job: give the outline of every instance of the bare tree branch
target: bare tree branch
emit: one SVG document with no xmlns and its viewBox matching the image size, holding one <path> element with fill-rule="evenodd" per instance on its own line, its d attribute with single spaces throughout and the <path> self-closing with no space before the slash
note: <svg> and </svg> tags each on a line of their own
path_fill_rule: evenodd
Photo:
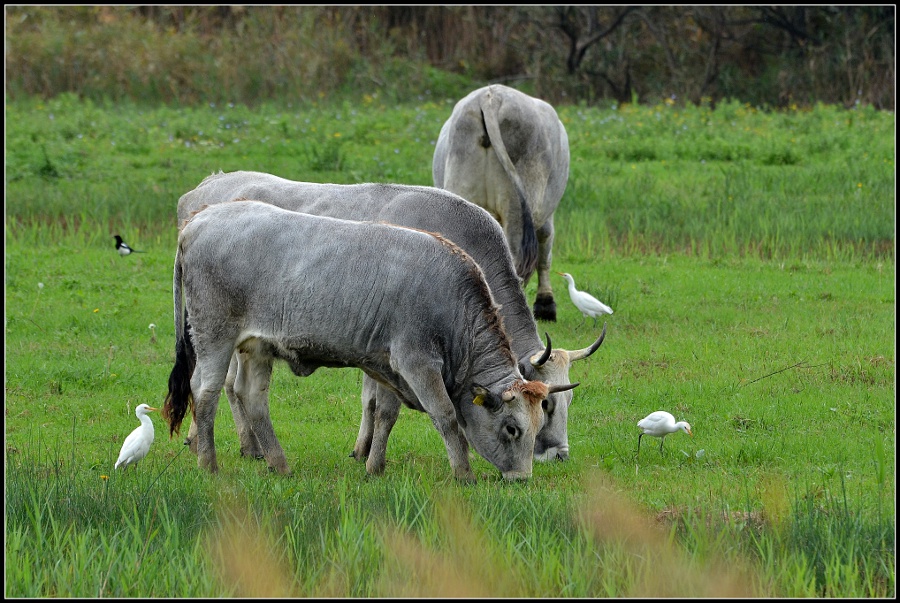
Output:
<svg viewBox="0 0 900 603">
<path fill-rule="evenodd" d="M 577 9 L 573 7 L 556 7 L 558 20 L 556 25 L 569 39 L 569 52 L 567 60 L 567 69 L 569 74 L 574 74 L 583 60 L 587 49 L 609 35 L 619 27 L 627 15 L 637 10 L 636 6 L 628 6 L 623 9 L 612 21 L 608 27 L 596 32 L 599 21 L 596 7 L 588 7 L 588 27 L 590 34 L 583 40 L 579 40 L 581 33 L 578 18 Z"/>
<path fill-rule="evenodd" d="M 795 7 L 799 16 L 793 21 L 785 12 L 782 7 L 760 7 L 760 11 L 762 16 L 759 22 L 781 29 L 787 32 L 798 46 L 802 46 L 799 40 L 805 40 L 810 42 L 815 45 L 820 45 L 822 41 L 810 34 L 802 28 L 804 24 L 793 22 L 796 21 L 803 21 L 805 16 L 805 7 Z"/>
</svg>

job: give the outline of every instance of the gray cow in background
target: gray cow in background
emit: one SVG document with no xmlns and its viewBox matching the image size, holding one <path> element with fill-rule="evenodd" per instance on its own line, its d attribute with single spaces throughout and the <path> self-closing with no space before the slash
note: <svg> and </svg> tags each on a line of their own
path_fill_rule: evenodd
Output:
<svg viewBox="0 0 900 603">
<path fill-rule="evenodd" d="M 440 131 L 433 158 L 433 180 L 435 186 L 451 191 L 488 211 L 501 224 L 515 261 L 518 274 L 526 284 L 537 266 L 538 286 L 534 309 L 535 318 L 556 321 L 556 308 L 550 278 L 552 246 L 554 237 L 553 214 L 564 194 L 569 172 L 569 153 L 567 133 L 554 108 L 545 102 L 504 85 L 490 85 L 474 91 L 458 102 Z"/>
<path fill-rule="evenodd" d="M 409 405 L 428 414 L 444 441 L 455 478 L 475 481 L 468 459 L 469 443 L 508 479 L 525 479 L 531 476 L 534 440 L 545 419 L 541 404 L 551 390 L 571 389 L 573 385 L 549 387 L 522 377 L 483 273 L 471 257 L 447 239 L 433 233 L 379 223 L 349 221 L 294 212 L 256 201 L 237 201 L 210 206 L 196 213 L 180 231 L 173 275 L 176 356 L 163 413 L 175 433 L 192 401 L 198 432 L 198 465 L 217 472 L 213 424 L 218 401 L 234 351 L 241 350 L 245 369 L 256 376 L 256 383 L 243 400 L 256 435 L 268 443 L 270 467 L 286 474 L 289 469 L 268 417 L 268 387 L 274 359 L 283 359 L 297 376 L 307 376 L 320 367 L 358 367 Z"/>
<path fill-rule="evenodd" d="M 604 340 L 605 331 L 588 347 L 576 350 L 553 348 L 542 343 L 513 265 L 511 255 L 502 231 L 496 221 L 484 210 L 447 191 L 431 187 L 390 184 L 365 184 L 347 185 L 298 182 L 261 172 L 238 171 L 212 174 L 179 199 L 177 212 L 179 225 L 204 206 L 242 198 L 259 200 L 287 209 L 313 214 L 353 220 L 383 221 L 440 233 L 469 253 L 483 271 L 494 298 L 497 302 L 521 372 L 526 378 L 552 384 L 568 384 L 570 365 L 593 354 Z M 398 406 L 389 403 L 376 413 L 376 401 L 395 395 L 368 377 L 363 377 L 362 416 L 358 438 L 351 456 L 359 460 L 366 460 L 371 473 L 383 470 L 384 458 L 370 455 L 375 430 L 390 430 L 398 416 L 386 412 Z M 568 411 L 573 398 L 571 390 L 550 394 L 542 403 L 547 418 L 535 441 L 535 460 L 567 459 L 569 455 L 567 432 Z M 241 369 L 241 355 L 235 353 L 225 386 L 241 442 L 241 453 L 246 456 L 265 456 L 265 452 L 245 419 L 241 393 L 252 387 L 251 376 Z M 193 449 L 195 428 L 192 424 L 187 438 Z"/>
</svg>

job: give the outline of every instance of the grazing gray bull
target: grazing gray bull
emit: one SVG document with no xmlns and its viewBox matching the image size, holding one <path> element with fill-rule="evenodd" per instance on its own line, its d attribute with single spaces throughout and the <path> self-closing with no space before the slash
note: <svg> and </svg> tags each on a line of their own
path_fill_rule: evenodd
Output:
<svg viewBox="0 0 900 603">
<path fill-rule="evenodd" d="M 501 85 L 490 85 L 474 91 L 458 102 L 440 131 L 433 158 L 433 180 L 435 186 L 451 191 L 487 210 L 502 226 L 516 263 L 518 274 L 526 284 L 537 266 L 538 286 L 534 309 L 535 318 L 556 321 L 556 308 L 550 278 L 552 245 L 554 236 L 553 214 L 565 190 L 569 169 L 569 150 L 566 130 L 551 105 L 512 88 Z M 536 230 L 537 248 L 535 253 L 535 234 Z"/>
<path fill-rule="evenodd" d="M 218 400 L 234 351 L 244 352 L 244 369 L 256 375 L 256 388 L 245 395 L 260 398 L 248 403 L 250 424 L 272 455 L 266 459 L 275 470 L 290 472 L 265 410 L 273 359 L 284 359 L 297 376 L 307 376 L 320 367 L 356 367 L 418 409 L 428 413 L 445 442 L 455 478 L 475 480 L 468 459 L 468 444 L 500 470 L 505 479 L 524 479 L 531 476 L 534 439 L 544 420 L 541 404 L 551 389 L 544 383 L 522 379 L 495 303 L 480 268 L 464 251 L 440 235 L 381 223 L 347 221 L 289 211 L 256 201 L 238 201 L 207 207 L 196 214 L 180 231 L 174 269 L 173 284 L 176 332 L 176 358 L 163 411 L 172 433 L 177 432 L 193 397 L 194 419 L 198 427 L 198 465 L 217 472 L 213 425 Z"/>
<path fill-rule="evenodd" d="M 482 209 L 449 192 L 431 187 L 384 184 L 339 185 L 298 182 L 259 172 L 238 171 L 213 174 L 179 199 L 177 213 L 180 224 L 202 206 L 243 198 L 251 198 L 296 211 L 345 219 L 380 221 L 441 233 L 469 253 L 482 269 L 503 317 L 520 370 L 526 378 L 552 384 L 568 384 L 570 364 L 593 354 L 605 339 L 605 329 L 588 348 L 570 351 L 543 345 L 514 269 L 509 249 L 500 226 Z M 400 406 L 392 392 L 364 376 L 362 399 L 363 413 L 358 437 L 351 456 L 359 460 L 367 459 L 367 469 L 376 473 L 384 467 L 383 451 L 372 451 L 372 443 L 375 431 L 389 431 L 396 420 Z M 569 390 L 552 394 L 543 402 L 547 421 L 535 440 L 535 460 L 567 459 L 569 455 L 567 432 L 568 410 L 574 396 Z M 242 369 L 241 354 L 235 354 L 225 386 L 238 431 L 243 456 L 266 456 L 246 421 L 242 392 L 252 388 L 252 376 Z M 196 428 L 192 423 L 187 440 L 193 445 Z"/>
</svg>

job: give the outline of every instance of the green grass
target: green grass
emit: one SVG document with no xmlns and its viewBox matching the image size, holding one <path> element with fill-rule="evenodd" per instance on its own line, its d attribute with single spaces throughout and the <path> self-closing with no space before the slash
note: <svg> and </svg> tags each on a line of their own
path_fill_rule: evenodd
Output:
<svg viewBox="0 0 900 603">
<path fill-rule="evenodd" d="M 598 254 L 678 251 L 708 257 L 737 255 L 840 258 L 893 257 L 894 116 L 867 109 L 847 111 L 821 105 L 804 112 L 766 114 L 735 103 L 722 103 L 714 112 L 705 107 L 623 107 L 612 110 L 560 107 L 560 113 L 569 133 L 572 156 L 570 180 L 557 219 L 571 222 L 556 244 L 556 253 L 588 258 Z M 378 99 L 366 96 L 361 103 L 307 108 L 267 105 L 254 110 L 238 105 L 152 110 L 125 104 L 101 106 L 66 95 L 50 101 L 13 102 L 7 104 L 7 217 L 21 227 L 50 222 L 74 231 L 84 222 L 121 229 L 147 228 L 169 236 L 174 201 L 208 174 L 219 170 L 256 169 L 299 180 L 345 183 L 383 181 L 430 185 L 432 148 L 442 123 L 449 115 L 454 99 L 438 99 L 415 106 L 385 105 Z"/>
<path fill-rule="evenodd" d="M 893 115 L 819 107 L 809 112 L 764 115 L 736 105 L 686 110 L 664 106 L 607 110 L 562 107 L 573 153 L 570 183 L 558 213 L 553 269 L 573 273 L 577 284 L 612 306 L 606 342 L 592 358 L 573 365 L 572 380 L 581 382 L 569 418 L 570 462 L 537 465 L 528 484 L 504 484 L 491 464 L 473 455 L 478 485 L 454 483 L 443 443 L 426 415 L 404 409 L 390 439 L 386 475 L 369 479 L 362 464 L 347 458 L 358 431 L 361 372 L 325 368 L 302 380 L 277 364 L 270 394 L 272 420 L 294 473 L 290 478 L 269 474 L 263 462 L 241 458 L 227 401 L 221 399 L 215 428 L 221 474 L 210 477 L 156 416 L 156 440 L 147 459 L 127 473 L 111 469 L 124 436 L 136 427 L 135 404 L 162 405 L 173 355 L 171 282 L 177 198 L 214 170 L 257 169 L 316 182 L 394 181 L 429 185 L 432 143 L 452 103 L 384 107 L 377 102 L 307 109 L 221 107 L 147 110 L 124 105 L 101 107 L 66 97 L 46 103 L 14 103 L 7 106 L 5 458 L 6 596 L 527 596 L 531 597 L 670 596 L 893 597 L 895 589 L 895 302 Z M 585 347 L 599 332 L 569 303 L 563 278 L 553 275 L 560 320 L 539 325 L 561 348 Z M 660 408 L 690 422 L 695 436 L 672 435 L 661 456 L 653 439 L 635 457 L 638 419 Z M 145 253 L 121 258 L 112 249 L 116 232 Z"/>
</svg>

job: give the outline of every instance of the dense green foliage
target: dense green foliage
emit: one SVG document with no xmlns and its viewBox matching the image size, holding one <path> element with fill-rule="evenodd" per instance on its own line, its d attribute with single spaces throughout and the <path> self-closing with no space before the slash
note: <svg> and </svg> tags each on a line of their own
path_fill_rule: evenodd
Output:
<svg viewBox="0 0 900 603">
<path fill-rule="evenodd" d="M 89 102 L 70 95 L 48 101 L 26 100 L 7 103 L 5 466 L 6 596 L 541 596 L 779 596 L 891 597 L 895 596 L 895 271 L 893 114 L 817 106 L 808 111 L 765 113 L 737 103 L 708 107 L 559 107 L 573 148 L 570 181 L 556 218 L 555 268 L 613 307 L 606 341 L 594 356 L 573 366 L 571 377 L 580 382 L 570 414 L 571 461 L 537 465 L 528 484 L 504 484 L 493 467 L 473 454 L 478 485 L 453 483 L 443 443 L 426 415 L 404 409 L 391 437 L 386 475 L 367 479 L 363 465 L 348 458 L 359 424 L 360 372 L 325 368 L 302 380 L 277 364 L 270 394 L 273 423 L 295 473 L 290 478 L 269 474 L 261 461 L 240 458 L 229 406 L 221 399 L 215 428 L 221 474 L 210 477 L 156 415 L 156 440 L 146 460 L 127 473 L 111 469 L 123 439 L 136 425 L 135 404 L 161 405 L 173 356 L 171 280 L 177 198 L 214 170 L 257 169 L 300 180 L 341 182 L 390 181 L 429 185 L 432 144 L 453 103 L 441 97 L 399 107 L 370 96 L 357 105 L 161 108 Z M 670 436 L 664 456 L 651 444 L 636 459 L 637 419 L 661 407 L 692 423 L 695 437 Z M 597 335 L 569 302 L 561 277 L 555 284 L 560 321 L 538 325 L 560 346 L 577 349 Z M 120 258 L 112 249 L 115 232 L 145 254 Z"/>
<path fill-rule="evenodd" d="M 553 103 L 661 102 L 664 98 L 696 104 L 734 99 L 762 107 L 811 106 L 818 102 L 848 106 L 869 105 L 888 110 L 895 105 L 895 6 L 880 6 L 635 6 L 602 5 L 558 6 L 18 6 L 6 7 L 6 84 L 12 98 L 35 95 L 51 98 L 69 92 L 96 100 L 133 101 L 151 104 L 243 103 L 257 106 L 275 99 L 309 102 L 376 95 L 396 101 L 414 102 L 428 92 L 457 98 L 477 83 L 511 83 Z"/>
</svg>

